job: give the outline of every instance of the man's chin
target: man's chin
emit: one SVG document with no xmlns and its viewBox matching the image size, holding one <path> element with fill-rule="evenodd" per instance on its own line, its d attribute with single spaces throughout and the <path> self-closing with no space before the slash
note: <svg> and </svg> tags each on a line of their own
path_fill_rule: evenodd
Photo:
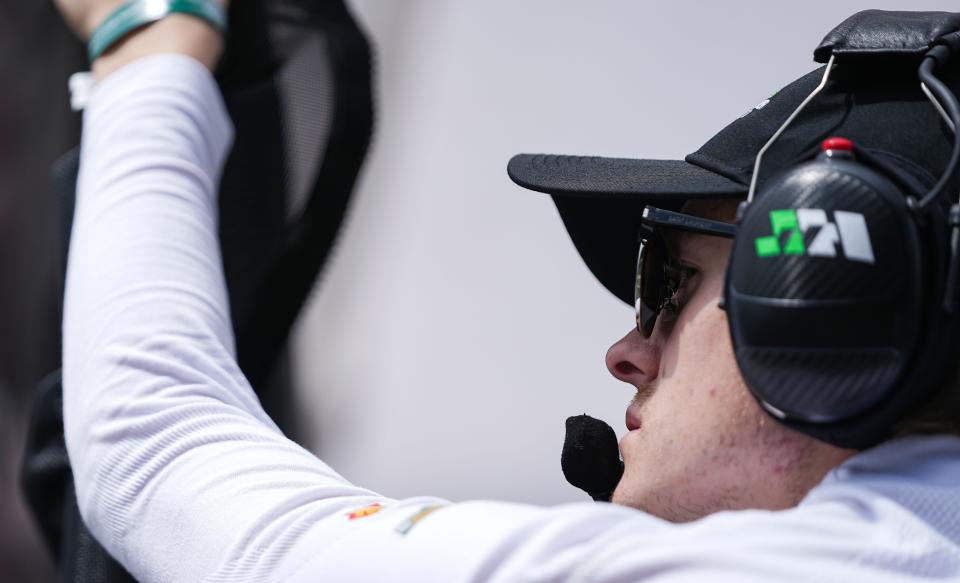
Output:
<svg viewBox="0 0 960 583">
<path fill-rule="evenodd" d="M 613 492 L 610 502 L 614 504 L 635 509 L 669 522 L 684 522 L 701 517 L 699 516 L 689 516 L 685 517 L 672 512 L 670 504 L 664 504 L 665 500 L 658 496 L 630 488 L 622 479 Z"/>
<path fill-rule="evenodd" d="M 614 490 L 610 502 L 618 505 L 625 506 L 645 511 L 646 510 L 635 496 L 631 495 L 628 488 L 626 487 L 623 479 L 622 478 Z"/>
<path fill-rule="evenodd" d="M 637 505 L 631 504 L 630 501 L 621 496 L 618 496 L 616 491 L 612 496 L 610 502 L 613 504 L 640 509 Z"/>
</svg>

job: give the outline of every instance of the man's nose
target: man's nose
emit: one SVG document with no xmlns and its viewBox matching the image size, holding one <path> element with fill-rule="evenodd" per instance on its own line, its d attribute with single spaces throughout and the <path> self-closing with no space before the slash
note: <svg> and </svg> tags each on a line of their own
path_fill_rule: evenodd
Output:
<svg viewBox="0 0 960 583">
<path fill-rule="evenodd" d="M 640 387 L 647 385 L 658 377 L 660 362 L 660 348 L 650 339 L 645 338 L 634 328 L 627 335 L 610 347 L 605 358 L 606 366 L 613 376 L 622 381 Z"/>
</svg>

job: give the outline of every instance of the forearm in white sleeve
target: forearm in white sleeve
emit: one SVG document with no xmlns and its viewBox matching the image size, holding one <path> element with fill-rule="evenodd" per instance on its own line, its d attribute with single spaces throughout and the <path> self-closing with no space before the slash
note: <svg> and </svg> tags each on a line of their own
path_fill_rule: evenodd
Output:
<svg viewBox="0 0 960 583">
<path fill-rule="evenodd" d="M 213 78 L 199 63 L 175 54 L 144 59 L 107 78 L 97 90 L 85 113 L 80 176 L 69 261 L 64 314 L 65 431 L 82 516 L 105 547 L 142 580 L 195 581 L 223 566 L 232 555 L 277 544 L 276 538 L 290 535 L 282 526 L 310 513 L 335 512 L 342 507 L 360 504 L 376 494 L 352 486 L 320 461 L 284 437 L 262 409 L 235 361 L 233 337 L 217 236 L 217 183 L 232 137 L 232 128 Z"/>
</svg>

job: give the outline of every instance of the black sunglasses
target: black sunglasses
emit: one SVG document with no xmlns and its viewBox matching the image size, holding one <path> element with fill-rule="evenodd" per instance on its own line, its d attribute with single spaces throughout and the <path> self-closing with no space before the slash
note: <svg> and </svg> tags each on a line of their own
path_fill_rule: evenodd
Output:
<svg viewBox="0 0 960 583">
<path fill-rule="evenodd" d="M 635 286 L 635 304 L 637 329 L 646 338 L 652 334 L 658 315 L 669 306 L 681 286 L 683 269 L 670 253 L 660 229 L 672 229 L 732 239 L 736 234 L 736 225 L 702 218 L 646 205 L 642 213 L 639 237 L 639 250 L 637 262 Z"/>
</svg>

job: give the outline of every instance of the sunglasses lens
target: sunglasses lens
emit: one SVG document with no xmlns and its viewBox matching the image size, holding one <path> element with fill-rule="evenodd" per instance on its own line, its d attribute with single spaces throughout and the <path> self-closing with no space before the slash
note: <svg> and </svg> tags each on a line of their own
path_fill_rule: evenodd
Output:
<svg viewBox="0 0 960 583">
<path fill-rule="evenodd" d="M 649 337 L 652 333 L 660 307 L 664 301 L 662 295 L 665 287 L 664 274 L 664 249 L 658 237 L 654 235 L 647 239 L 641 240 L 636 272 L 635 293 L 635 300 L 636 316 L 638 329 L 645 337 Z"/>
</svg>

